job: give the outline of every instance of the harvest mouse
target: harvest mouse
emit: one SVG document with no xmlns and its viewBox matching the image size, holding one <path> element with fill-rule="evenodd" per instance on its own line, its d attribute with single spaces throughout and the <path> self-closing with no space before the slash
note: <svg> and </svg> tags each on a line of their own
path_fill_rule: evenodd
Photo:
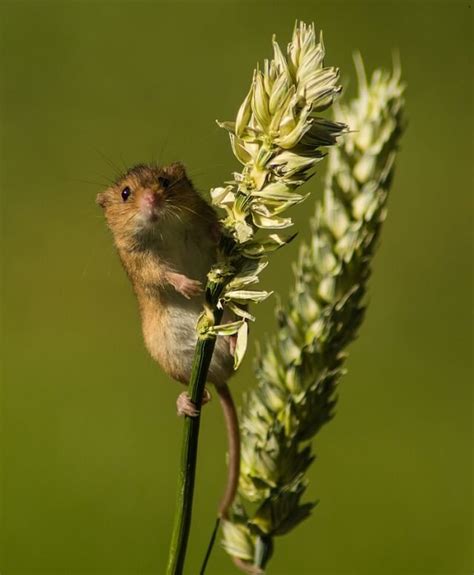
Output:
<svg viewBox="0 0 474 575">
<path fill-rule="evenodd" d="M 194 188 L 181 162 L 166 166 L 138 165 L 130 169 L 110 187 L 97 195 L 97 202 L 103 209 L 123 266 L 129 277 L 138 300 L 145 344 L 149 352 L 169 376 L 188 385 L 197 338 L 196 325 L 204 305 L 203 287 L 209 270 L 216 260 L 219 226 L 215 212 Z M 218 337 L 208 374 L 208 381 L 215 385 L 224 413 L 229 439 L 229 466 L 227 487 L 219 508 L 219 514 L 225 517 L 237 490 L 240 460 L 240 447 L 237 415 L 227 382 L 233 371 L 233 353 L 230 338 Z M 177 398 L 178 413 L 192 417 L 197 415 L 196 405 L 192 404 L 188 394 L 184 392 Z"/>
</svg>

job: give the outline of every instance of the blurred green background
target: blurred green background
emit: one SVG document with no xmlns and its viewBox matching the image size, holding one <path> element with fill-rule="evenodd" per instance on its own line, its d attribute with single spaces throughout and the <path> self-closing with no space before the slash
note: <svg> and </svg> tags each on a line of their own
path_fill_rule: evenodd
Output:
<svg viewBox="0 0 474 575">
<path fill-rule="evenodd" d="M 0 88 L 1 92 L 2 344 L 1 450 L 2 454 L 1 575 L 28 574 L 141 575 L 164 573 L 172 522 L 182 422 L 176 417 L 174 403 L 180 388 L 163 376 L 144 350 L 135 301 L 94 198 L 118 169 L 142 161 L 184 161 L 199 190 L 220 184 L 236 166 L 225 134 L 213 120 L 232 119 L 247 89 L 254 64 L 270 54 L 273 32 L 286 45 L 296 18 L 313 21 L 324 30 L 328 64 L 340 66 L 349 96 L 354 90 L 352 51 L 360 48 L 369 69 L 390 65 L 392 48 L 400 50 L 407 90 L 408 129 L 402 144 L 388 218 L 370 286 L 370 308 L 358 342 L 352 346 L 336 418 L 317 438 L 318 459 L 312 468 L 309 495 L 320 500 L 313 517 L 290 535 L 280 539 L 268 573 L 276 575 L 422 575 L 464 575 L 472 572 L 471 374 L 472 84 L 472 8 L 468 3 L 288 2 L 153 3 L 139 2 L 19 2 L 1 3 Z M 225 474 L 225 437 L 218 401 L 205 408 L 200 450 L 196 501 L 187 572 L 195 574 L 212 526 Z M 275 256 L 263 279 L 264 287 L 285 293 L 290 283 L 290 266 L 298 247 L 296 242 Z M 271 300 L 258 307 L 258 323 L 251 333 L 255 341 L 273 329 Z M 236 573 L 223 550 L 217 548 L 208 575 Z M 250 356 L 232 384 L 237 398 L 252 381 Z M 296 214 L 302 237 L 306 236 L 307 205 Z M 321 173 L 308 186 L 319 198 Z"/>
</svg>

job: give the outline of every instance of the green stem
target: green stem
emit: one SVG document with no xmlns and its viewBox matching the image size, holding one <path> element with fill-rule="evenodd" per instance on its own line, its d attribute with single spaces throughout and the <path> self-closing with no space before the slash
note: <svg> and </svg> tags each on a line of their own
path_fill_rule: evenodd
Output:
<svg viewBox="0 0 474 575">
<path fill-rule="evenodd" d="M 184 426 L 184 433 L 182 446 L 174 525 L 168 560 L 167 575 L 182 575 L 184 566 L 191 522 L 193 500 L 200 424 L 200 414 L 196 417 L 185 417 Z M 215 345 L 215 336 L 199 336 L 194 355 L 189 387 L 189 391 L 192 402 L 200 409 L 208 371 Z M 207 300 L 213 312 L 215 326 L 221 322 L 222 312 L 216 305 L 223 287 L 222 283 L 209 282 L 206 290 Z"/>
</svg>

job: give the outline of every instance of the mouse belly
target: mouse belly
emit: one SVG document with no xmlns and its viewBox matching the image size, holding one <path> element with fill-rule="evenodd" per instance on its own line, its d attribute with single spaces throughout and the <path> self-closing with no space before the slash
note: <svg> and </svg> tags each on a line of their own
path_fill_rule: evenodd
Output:
<svg viewBox="0 0 474 575">
<path fill-rule="evenodd" d="M 197 340 L 196 325 L 203 308 L 203 298 L 195 298 L 186 301 L 182 296 L 176 296 L 180 299 L 174 298 L 165 306 L 161 306 L 153 311 L 149 308 L 143 315 L 143 331 L 146 347 L 153 358 L 158 362 L 165 372 L 173 378 L 188 385 Z M 233 358 L 230 352 L 229 341 L 227 337 L 218 337 L 209 369 L 207 380 L 215 385 L 223 384 L 228 381 L 233 372 Z"/>
</svg>

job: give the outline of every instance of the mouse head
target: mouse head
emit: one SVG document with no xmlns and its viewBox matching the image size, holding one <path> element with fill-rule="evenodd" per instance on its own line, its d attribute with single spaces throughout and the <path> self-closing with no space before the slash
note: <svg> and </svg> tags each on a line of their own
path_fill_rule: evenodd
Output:
<svg viewBox="0 0 474 575">
<path fill-rule="evenodd" d="M 156 232 L 162 233 L 166 226 L 175 225 L 186 220 L 186 210 L 180 210 L 179 206 L 186 205 L 195 195 L 192 185 L 186 174 L 184 166 L 180 163 L 174 163 L 168 166 L 138 165 L 129 170 L 110 187 L 97 195 L 96 201 L 104 210 L 108 224 L 114 235 L 116 241 L 124 245 L 134 244 L 152 236 Z"/>
</svg>

